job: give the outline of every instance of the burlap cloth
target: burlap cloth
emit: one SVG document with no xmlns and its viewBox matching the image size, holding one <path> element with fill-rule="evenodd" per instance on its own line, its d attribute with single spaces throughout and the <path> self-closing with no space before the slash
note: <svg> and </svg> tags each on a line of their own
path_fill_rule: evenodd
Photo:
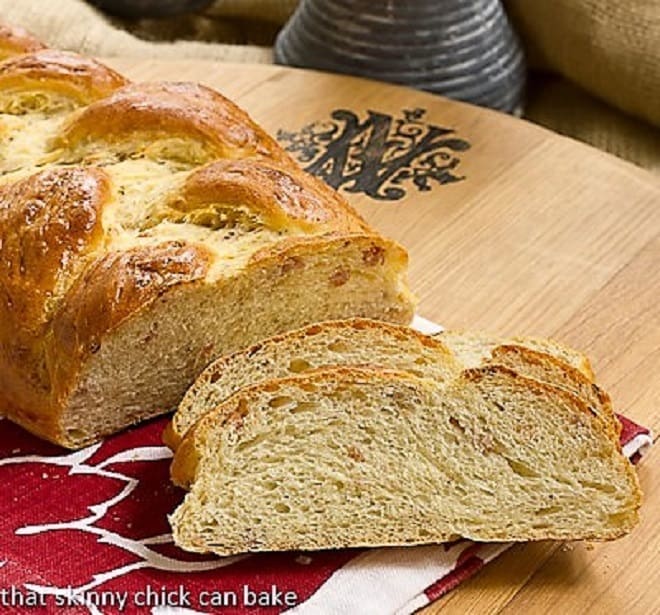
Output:
<svg viewBox="0 0 660 615">
<path fill-rule="evenodd" d="M 0 0 L 0 19 L 24 27 L 51 46 L 78 51 L 84 54 L 109 57 L 118 56 L 129 56 L 161 58 L 198 58 L 236 62 L 272 62 L 271 39 L 261 46 L 258 35 L 254 41 L 248 39 L 252 31 L 246 21 L 255 21 L 254 30 L 267 29 L 268 23 L 283 23 L 296 5 L 296 0 L 219 0 L 202 16 L 177 17 L 164 20 L 142 20 L 132 23 L 116 19 L 110 20 L 82 0 Z M 211 42 L 200 42 L 188 40 L 158 42 L 150 39 L 201 38 Z M 136 34 L 125 31 L 129 26 Z"/>
<path fill-rule="evenodd" d="M 505 6 L 524 43 L 531 71 L 547 73 L 540 77 L 531 75 L 526 115 L 529 119 L 564 134 L 584 141 L 656 172 L 660 172 L 660 0 L 505 0 Z"/>
<path fill-rule="evenodd" d="M 574 137 L 660 173 L 660 0 L 505 0 L 505 5 L 524 42 L 532 71 L 526 117 L 564 134 Z M 278 28 L 295 8 L 296 0 L 218 0 L 202 14 L 163 20 L 142 20 L 130 22 L 105 17 L 81 0 L 0 0 L 0 20 L 21 25 L 52 46 L 75 50 L 91 55 L 172 58 L 199 58 L 236 62 L 272 62 L 271 46 Z"/>
</svg>

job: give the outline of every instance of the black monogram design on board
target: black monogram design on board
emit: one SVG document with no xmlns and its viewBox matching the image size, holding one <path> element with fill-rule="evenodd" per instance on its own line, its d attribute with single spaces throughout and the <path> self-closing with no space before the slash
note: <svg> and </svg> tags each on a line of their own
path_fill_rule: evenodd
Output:
<svg viewBox="0 0 660 615">
<path fill-rule="evenodd" d="M 469 142 L 454 136 L 455 130 L 429 124 L 423 121 L 425 109 L 403 110 L 401 118 L 369 110 L 363 120 L 354 112 L 345 109 L 335 110 L 331 115 L 332 121 L 318 121 L 305 126 L 298 132 L 279 130 L 277 136 L 287 150 L 295 154 L 306 170 L 320 177 L 336 189 L 342 187 L 348 192 L 365 194 L 377 200 L 397 200 L 405 197 L 407 187 L 413 186 L 422 191 L 431 190 L 433 183 L 446 184 L 464 180 L 464 176 L 454 173 L 461 160 L 454 154 L 471 148 Z"/>
</svg>

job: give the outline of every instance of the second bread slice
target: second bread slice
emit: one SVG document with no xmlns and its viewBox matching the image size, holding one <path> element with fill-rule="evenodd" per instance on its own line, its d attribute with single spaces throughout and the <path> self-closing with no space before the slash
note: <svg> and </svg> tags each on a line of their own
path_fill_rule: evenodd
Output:
<svg viewBox="0 0 660 615">
<path fill-rule="evenodd" d="M 368 319 L 356 318 L 339 321 L 327 321 L 271 338 L 247 349 L 221 358 L 207 367 L 186 394 L 164 435 L 165 442 L 175 450 L 190 427 L 205 414 L 241 388 L 269 380 L 286 377 L 320 367 L 342 365 L 369 365 L 399 370 L 440 383 L 447 381 L 463 369 L 493 363 L 509 367 L 526 376 L 561 387 L 579 396 L 601 419 L 606 429 L 616 439 L 620 425 L 614 416 L 608 396 L 590 381 L 591 368 L 583 355 L 552 342 L 530 338 L 503 339 L 476 333 L 448 332 L 434 338 L 419 333 L 411 328 Z"/>
</svg>

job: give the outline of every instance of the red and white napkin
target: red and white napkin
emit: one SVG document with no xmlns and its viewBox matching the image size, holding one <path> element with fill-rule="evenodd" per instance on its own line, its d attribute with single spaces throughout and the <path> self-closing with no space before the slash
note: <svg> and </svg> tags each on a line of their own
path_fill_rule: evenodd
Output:
<svg viewBox="0 0 660 615">
<path fill-rule="evenodd" d="M 443 545 L 400 548 L 343 550 L 306 553 L 294 552 L 245 556 L 223 559 L 193 556 L 173 546 L 167 518 L 185 494 L 171 485 L 168 476 L 170 451 L 160 443 L 166 419 L 158 419 L 78 452 L 69 452 L 37 439 L 5 420 L 0 422 L 0 612 L 121 614 L 125 613 L 180 614 L 191 613 L 291 613 L 305 615 L 358 613 L 365 614 L 409 614 L 446 594 L 508 548 L 509 544 L 478 544 L 465 540 Z M 622 450 L 636 462 L 652 442 L 649 431 L 622 417 Z M 417 320 L 415 324 L 426 332 L 434 332 L 429 322 Z"/>
</svg>

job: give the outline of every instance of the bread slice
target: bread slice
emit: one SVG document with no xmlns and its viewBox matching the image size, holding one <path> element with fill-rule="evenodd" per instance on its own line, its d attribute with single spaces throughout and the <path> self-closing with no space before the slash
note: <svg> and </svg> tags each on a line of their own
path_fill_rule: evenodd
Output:
<svg viewBox="0 0 660 615">
<path fill-rule="evenodd" d="M 621 429 L 621 424 L 614 412 L 609 395 L 594 382 L 595 376 L 589 359 L 582 353 L 551 339 L 522 336 L 506 338 L 484 332 L 457 330 L 442 331 L 435 337 L 446 345 L 460 360 L 463 366 L 467 368 L 478 367 L 487 363 L 504 365 L 526 376 L 564 388 L 582 398 L 595 413 L 603 419 L 614 439 L 618 442 Z"/>
<path fill-rule="evenodd" d="M 216 360 L 205 369 L 186 393 L 164 435 L 165 442 L 174 450 L 188 430 L 198 419 L 241 388 L 269 380 L 285 377 L 323 366 L 336 365 L 369 364 L 408 371 L 420 377 L 430 378 L 438 382 L 443 382 L 460 371 L 461 366 L 445 345 L 410 328 L 362 318 L 354 318 L 343 320 L 322 322 L 267 339 L 251 347 Z"/>
<path fill-rule="evenodd" d="M 436 337 L 461 356 L 464 364 L 469 367 L 477 367 L 485 360 L 489 360 L 495 348 L 499 346 L 511 346 L 522 347 L 552 356 L 566 364 L 583 373 L 585 377 L 592 381 L 596 378 L 589 360 L 584 354 L 548 338 L 523 337 L 519 336 L 507 338 L 480 331 L 447 330 L 439 333 Z"/>
<path fill-rule="evenodd" d="M 326 368 L 244 389 L 204 416 L 187 434 L 175 454 L 171 470 L 173 481 L 191 491 L 170 518 L 175 542 L 185 550 L 226 555 L 255 551 L 422 544 L 448 541 L 458 536 L 485 541 L 555 539 L 613 539 L 630 531 L 637 522 L 641 494 L 632 466 L 586 404 L 570 392 L 516 374 L 504 366 L 490 366 L 466 371 L 441 384 L 400 371 L 349 367 Z"/>
<path fill-rule="evenodd" d="M 573 363 L 584 364 L 579 354 L 554 343 L 531 339 L 532 348 L 544 348 L 555 354 L 549 354 L 527 347 L 527 338 L 516 338 L 519 345 L 498 345 L 497 338 L 483 334 L 447 333 L 435 338 L 423 335 L 410 328 L 366 319 L 355 318 L 342 321 L 331 321 L 320 323 L 268 339 L 250 348 L 218 359 L 205 369 L 185 395 L 164 435 L 165 442 L 174 450 L 188 429 L 201 417 L 240 388 L 275 378 L 281 378 L 313 368 L 334 365 L 369 364 L 406 371 L 442 383 L 465 367 L 477 367 L 489 362 L 508 366 L 522 374 L 562 387 L 582 397 L 602 418 L 616 437 L 621 426 L 614 416 L 609 398 L 580 371 L 562 359 L 570 357 Z"/>
</svg>

